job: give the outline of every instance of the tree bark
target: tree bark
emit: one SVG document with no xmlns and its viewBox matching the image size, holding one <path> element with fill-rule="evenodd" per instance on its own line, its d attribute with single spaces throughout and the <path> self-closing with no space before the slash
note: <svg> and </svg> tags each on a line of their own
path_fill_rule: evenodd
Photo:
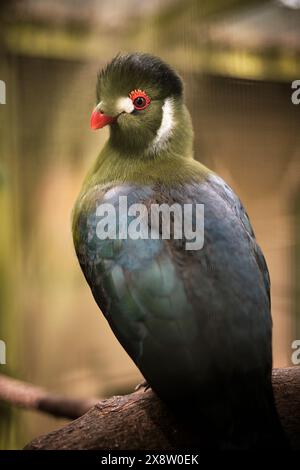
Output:
<svg viewBox="0 0 300 470">
<path fill-rule="evenodd" d="M 150 389 L 137 391 L 129 395 L 115 397 L 99 402 L 80 418 L 65 426 L 53 432 L 35 439 L 24 448 L 33 450 L 48 449 L 131 450 L 175 450 L 195 447 L 199 447 L 199 436 L 177 421 L 168 409 Z M 300 367 L 273 370 L 273 384 L 277 407 L 282 424 L 289 439 L 292 448 L 300 450 Z"/>
</svg>

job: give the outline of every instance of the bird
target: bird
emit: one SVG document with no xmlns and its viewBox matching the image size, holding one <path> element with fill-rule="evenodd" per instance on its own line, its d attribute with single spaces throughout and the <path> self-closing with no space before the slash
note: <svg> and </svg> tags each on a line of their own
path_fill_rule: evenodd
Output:
<svg viewBox="0 0 300 470">
<path fill-rule="evenodd" d="M 194 132 L 190 114 L 185 103 L 184 83 L 177 71 L 161 59 L 148 53 L 117 54 L 98 74 L 96 90 L 96 105 L 91 116 L 91 128 L 95 130 L 109 126 L 109 137 L 87 175 L 73 210 L 72 230 L 75 249 L 81 268 L 95 300 L 117 339 L 134 362 L 153 391 L 172 410 L 192 421 L 206 432 L 208 445 L 220 449 L 255 449 L 285 446 L 285 438 L 276 409 L 272 384 L 272 323 L 270 297 L 270 277 L 265 259 L 256 239 L 248 216 L 239 198 L 222 178 L 202 164 L 194 151 Z M 175 218 L 170 215 L 170 237 L 163 237 L 161 220 L 155 227 L 149 214 L 152 207 L 173 206 L 183 209 L 190 204 L 191 225 L 197 223 L 194 207 L 203 207 L 203 239 L 197 248 L 187 249 L 188 239 L 183 230 L 175 237 Z M 138 218 L 141 234 L 152 228 L 155 236 L 129 236 L 129 225 L 135 218 L 121 207 L 125 199 L 128 207 L 141 206 L 149 211 Z"/>
</svg>

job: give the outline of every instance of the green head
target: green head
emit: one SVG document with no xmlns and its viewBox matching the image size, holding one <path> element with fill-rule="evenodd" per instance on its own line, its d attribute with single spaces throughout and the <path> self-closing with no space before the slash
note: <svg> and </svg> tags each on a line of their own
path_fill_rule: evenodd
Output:
<svg viewBox="0 0 300 470">
<path fill-rule="evenodd" d="M 189 114 L 184 104 L 183 95 L 183 83 L 178 74 L 168 65 L 158 58 L 147 54 L 136 53 L 125 55 L 118 55 L 99 73 L 97 87 L 97 105 L 92 114 L 91 126 L 94 130 L 110 125 L 110 134 L 109 145 L 121 155 L 135 157 L 150 157 L 172 153 L 183 156 L 192 156 L 192 129 Z"/>
</svg>

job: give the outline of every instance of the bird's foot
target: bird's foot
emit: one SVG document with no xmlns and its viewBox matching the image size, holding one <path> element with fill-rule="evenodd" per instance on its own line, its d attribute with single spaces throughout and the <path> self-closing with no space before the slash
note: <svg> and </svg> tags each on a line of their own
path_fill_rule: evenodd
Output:
<svg viewBox="0 0 300 470">
<path fill-rule="evenodd" d="M 147 381 L 145 379 L 145 381 L 139 384 L 135 387 L 134 391 L 138 391 L 142 389 L 144 389 L 144 392 L 148 390 L 150 388 L 151 388 Z"/>
</svg>

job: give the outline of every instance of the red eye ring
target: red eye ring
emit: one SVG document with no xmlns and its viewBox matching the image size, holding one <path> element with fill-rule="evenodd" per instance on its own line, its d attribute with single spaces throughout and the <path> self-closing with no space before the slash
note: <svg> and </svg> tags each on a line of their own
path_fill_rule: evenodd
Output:
<svg viewBox="0 0 300 470">
<path fill-rule="evenodd" d="M 133 90 L 129 95 L 133 103 L 136 110 L 142 110 L 148 107 L 151 101 L 148 95 L 143 91 L 139 89 L 135 89 L 137 90 Z"/>
</svg>

